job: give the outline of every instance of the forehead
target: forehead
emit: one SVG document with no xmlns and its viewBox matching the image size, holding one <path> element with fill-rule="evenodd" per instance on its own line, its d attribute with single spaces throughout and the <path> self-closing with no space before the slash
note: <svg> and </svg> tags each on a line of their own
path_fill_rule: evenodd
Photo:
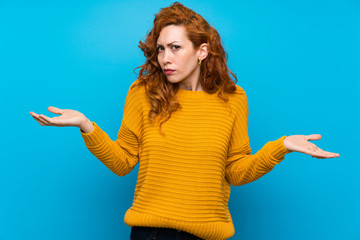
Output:
<svg viewBox="0 0 360 240">
<path fill-rule="evenodd" d="M 165 44 L 170 43 L 176 41 L 180 41 L 182 42 L 189 41 L 188 37 L 187 36 L 186 28 L 183 26 L 170 25 L 165 27 L 161 30 L 161 31 L 157 40 L 157 44 Z"/>
</svg>

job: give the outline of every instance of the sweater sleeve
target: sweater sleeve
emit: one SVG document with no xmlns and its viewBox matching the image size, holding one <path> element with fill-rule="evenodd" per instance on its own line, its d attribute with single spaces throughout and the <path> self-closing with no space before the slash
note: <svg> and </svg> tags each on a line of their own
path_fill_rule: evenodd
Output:
<svg viewBox="0 0 360 240">
<path fill-rule="evenodd" d="M 117 140 L 113 141 L 95 122 L 91 122 L 95 125 L 93 131 L 89 133 L 85 133 L 80 130 L 81 136 L 83 137 L 85 144 L 89 151 L 114 173 L 119 176 L 123 176 L 129 173 L 135 166 L 139 160 L 139 137 L 141 122 L 141 103 L 135 99 L 136 92 L 130 88 L 127 95 L 123 112 L 123 117 L 121 125 L 117 135 Z"/>
<path fill-rule="evenodd" d="M 240 95 L 236 98 L 233 109 L 235 119 L 230 140 L 228 155 L 226 165 L 226 178 L 233 186 L 239 186 L 256 180 L 272 170 L 276 164 L 280 163 L 284 158 L 285 154 L 290 153 L 284 146 L 284 140 L 287 136 L 283 136 L 277 140 L 266 143 L 258 152 L 251 156 L 251 151 L 248 134 L 248 113 L 249 115 L 247 97 L 245 91 L 239 87 L 240 91 Z"/>
</svg>

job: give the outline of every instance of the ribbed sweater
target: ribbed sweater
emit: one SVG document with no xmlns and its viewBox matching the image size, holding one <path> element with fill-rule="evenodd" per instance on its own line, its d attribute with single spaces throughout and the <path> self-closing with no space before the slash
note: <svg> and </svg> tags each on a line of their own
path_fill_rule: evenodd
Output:
<svg viewBox="0 0 360 240">
<path fill-rule="evenodd" d="M 151 105 L 144 86 L 139 86 L 129 89 L 126 96 L 121 125 L 117 135 L 117 140 L 113 141 L 94 121 L 94 130 L 89 133 L 80 132 L 89 151 L 113 172 L 121 177 L 128 174 L 135 166 L 139 162 L 138 176 L 132 205 L 125 214 L 124 221 L 129 227 L 140 226 L 172 228 L 188 232 L 201 238 L 217 240 L 230 238 L 234 235 L 235 231 L 232 219 L 228 207 L 231 184 L 236 187 L 256 180 L 273 169 L 275 165 L 282 161 L 285 155 L 290 152 L 283 146 L 285 135 L 274 141 L 269 141 L 256 153 L 251 155 L 248 133 L 248 101 L 244 90 L 236 84 L 236 93 L 227 94 L 230 100 L 226 103 L 215 94 L 209 94 L 204 91 L 188 91 L 180 88 L 176 96 L 182 108 L 172 113 L 172 117 L 161 126 L 165 134 L 161 134 L 157 125 L 151 123 L 148 117 Z"/>
</svg>

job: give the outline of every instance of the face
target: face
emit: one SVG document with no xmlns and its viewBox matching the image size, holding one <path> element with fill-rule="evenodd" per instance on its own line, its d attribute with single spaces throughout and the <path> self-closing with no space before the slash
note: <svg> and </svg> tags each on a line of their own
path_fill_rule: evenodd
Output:
<svg viewBox="0 0 360 240">
<path fill-rule="evenodd" d="M 199 59 L 202 59 L 201 50 L 195 50 L 192 43 L 188 38 L 186 32 L 186 28 L 183 26 L 170 25 L 165 27 L 161 30 L 160 34 L 157 40 L 158 58 L 158 63 L 160 64 L 161 68 L 166 76 L 168 81 L 172 83 L 177 83 L 181 82 L 182 84 L 191 85 L 198 83 L 200 74 L 200 66 L 198 63 Z"/>
</svg>

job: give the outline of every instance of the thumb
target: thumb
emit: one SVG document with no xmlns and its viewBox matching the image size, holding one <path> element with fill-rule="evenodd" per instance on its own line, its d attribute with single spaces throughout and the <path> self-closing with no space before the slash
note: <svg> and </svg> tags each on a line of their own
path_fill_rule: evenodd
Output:
<svg viewBox="0 0 360 240">
<path fill-rule="evenodd" d="M 63 114 L 63 110 L 55 107 L 49 106 L 48 109 L 50 112 L 57 114 Z"/>
<path fill-rule="evenodd" d="M 323 137 L 319 134 L 312 134 L 307 136 L 306 135 L 306 140 L 318 140 L 322 138 Z"/>
</svg>

